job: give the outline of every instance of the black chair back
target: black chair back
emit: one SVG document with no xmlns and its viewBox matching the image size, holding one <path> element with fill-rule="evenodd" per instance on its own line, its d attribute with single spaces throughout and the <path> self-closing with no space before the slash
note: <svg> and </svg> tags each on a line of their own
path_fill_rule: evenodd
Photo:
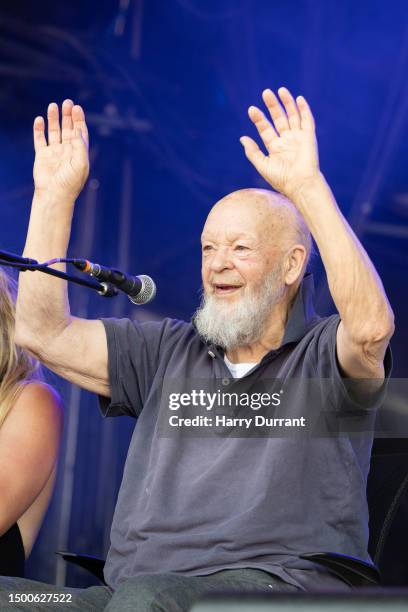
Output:
<svg viewBox="0 0 408 612">
<path fill-rule="evenodd" d="M 369 553 L 380 571 L 382 584 L 390 586 L 408 586 L 408 439 L 385 439 L 379 438 L 374 441 L 371 460 L 371 467 L 368 481 L 367 494 L 370 516 L 370 524 Z"/>
</svg>

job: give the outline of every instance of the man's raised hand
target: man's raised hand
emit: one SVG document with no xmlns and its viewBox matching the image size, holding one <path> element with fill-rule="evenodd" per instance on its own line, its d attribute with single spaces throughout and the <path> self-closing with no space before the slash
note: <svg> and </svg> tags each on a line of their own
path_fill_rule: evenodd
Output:
<svg viewBox="0 0 408 612">
<path fill-rule="evenodd" d="M 281 87 L 278 92 L 282 105 L 277 97 L 270 89 L 266 89 L 262 96 L 271 118 L 271 123 L 259 108 L 252 106 L 248 109 L 249 117 L 254 124 L 268 153 L 266 156 L 254 140 L 246 136 L 241 137 L 240 141 L 244 148 L 246 156 L 266 181 L 275 189 L 290 198 L 305 184 L 319 175 L 318 149 L 315 134 L 315 126 L 313 116 L 305 99 L 301 96 L 297 97 L 295 101 L 288 89 Z"/>
<path fill-rule="evenodd" d="M 35 118 L 33 129 L 35 154 L 34 173 L 35 192 L 39 195 L 51 195 L 64 200 L 75 200 L 81 191 L 89 173 L 88 146 L 88 133 L 83 110 L 80 106 L 73 104 L 72 99 L 63 101 L 62 110 L 62 121 L 60 125 L 58 104 L 53 103 L 49 104 L 47 112 L 48 132 L 48 144 L 46 139 L 44 118 L 40 116 Z"/>
</svg>

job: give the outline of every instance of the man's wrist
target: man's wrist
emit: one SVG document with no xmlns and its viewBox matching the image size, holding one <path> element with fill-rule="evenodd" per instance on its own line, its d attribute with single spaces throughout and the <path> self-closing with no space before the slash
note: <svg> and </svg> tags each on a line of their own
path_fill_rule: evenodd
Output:
<svg viewBox="0 0 408 612">
<path fill-rule="evenodd" d="M 298 183 L 291 185 L 289 185 L 284 194 L 295 206 L 301 206 L 304 201 L 305 197 L 312 197 L 314 193 L 321 191 L 322 187 L 327 187 L 326 180 L 319 169 L 316 173 Z"/>
<path fill-rule="evenodd" d="M 44 260 L 59 257 L 63 257 L 67 250 L 70 234 L 75 202 L 74 198 L 69 198 L 64 194 L 60 194 L 43 190 L 35 190 L 34 193 L 24 255 L 39 260 Z"/>
<path fill-rule="evenodd" d="M 62 209 L 73 209 L 75 205 L 76 199 L 73 195 L 69 195 L 55 191 L 35 189 L 33 199 L 35 202 L 45 206 L 54 206 L 58 207 Z"/>
</svg>

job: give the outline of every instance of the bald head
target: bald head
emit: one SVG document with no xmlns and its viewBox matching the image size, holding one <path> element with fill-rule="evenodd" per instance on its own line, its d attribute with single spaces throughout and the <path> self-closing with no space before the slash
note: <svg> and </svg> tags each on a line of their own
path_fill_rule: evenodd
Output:
<svg viewBox="0 0 408 612">
<path fill-rule="evenodd" d="M 234 191 L 217 202 L 210 211 L 204 228 L 203 235 L 208 228 L 221 227 L 230 227 L 232 232 L 234 228 L 241 227 L 257 233 L 262 243 L 269 244 L 277 256 L 286 252 L 295 245 L 303 245 L 305 249 L 305 258 L 303 266 L 303 272 L 309 260 L 312 248 L 312 241 L 310 232 L 302 217 L 290 200 L 278 193 L 263 189 L 250 188 Z"/>
</svg>

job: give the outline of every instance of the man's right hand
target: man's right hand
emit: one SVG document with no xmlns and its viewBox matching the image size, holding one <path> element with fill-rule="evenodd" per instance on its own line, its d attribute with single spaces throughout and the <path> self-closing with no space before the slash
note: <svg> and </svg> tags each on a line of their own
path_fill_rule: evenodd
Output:
<svg viewBox="0 0 408 612">
<path fill-rule="evenodd" d="M 110 394 L 108 375 L 108 356 L 106 336 L 102 321 L 76 318 L 71 316 L 66 281 L 38 272 L 24 272 L 20 274 L 16 313 L 15 340 L 17 344 L 26 348 L 49 368 L 68 380 L 86 389 L 106 396 Z M 34 169 L 35 189 L 24 255 L 41 261 L 66 257 L 71 228 L 74 204 L 87 178 L 89 170 L 88 155 L 88 136 L 83 109 L 69 100 L 65 100 L 62 107 L 62 126 L 60 127 L 58 107 L 54 102 L 48 106 L 48 144 L 46 139 L 44 118 L 38 116 L 34 123 L 34 142 L 36 154 Z M 61 270 L 65 270 L 65 264 L 55 264 Z"/>
<path fill-rule="evenodd" d="M 62 200 L 75 201 L 82 189 L 89 174 L 88 143 L 88 133 L 83 109 L 79 106 L 73 104 L 72 100 L 67 99 L 62 104 L 62 127 L 60 125 L 58 104 L 52 102 L 48 107 L 47 115 L 48 125 L 48 145 L 45 134 L 45 122 L 43 116 L 36 117 L 34 124 L 34 145 L 35 151 L 34 176 L 35 190 L 38 195 L 52 195 Z"/>
</svg>

